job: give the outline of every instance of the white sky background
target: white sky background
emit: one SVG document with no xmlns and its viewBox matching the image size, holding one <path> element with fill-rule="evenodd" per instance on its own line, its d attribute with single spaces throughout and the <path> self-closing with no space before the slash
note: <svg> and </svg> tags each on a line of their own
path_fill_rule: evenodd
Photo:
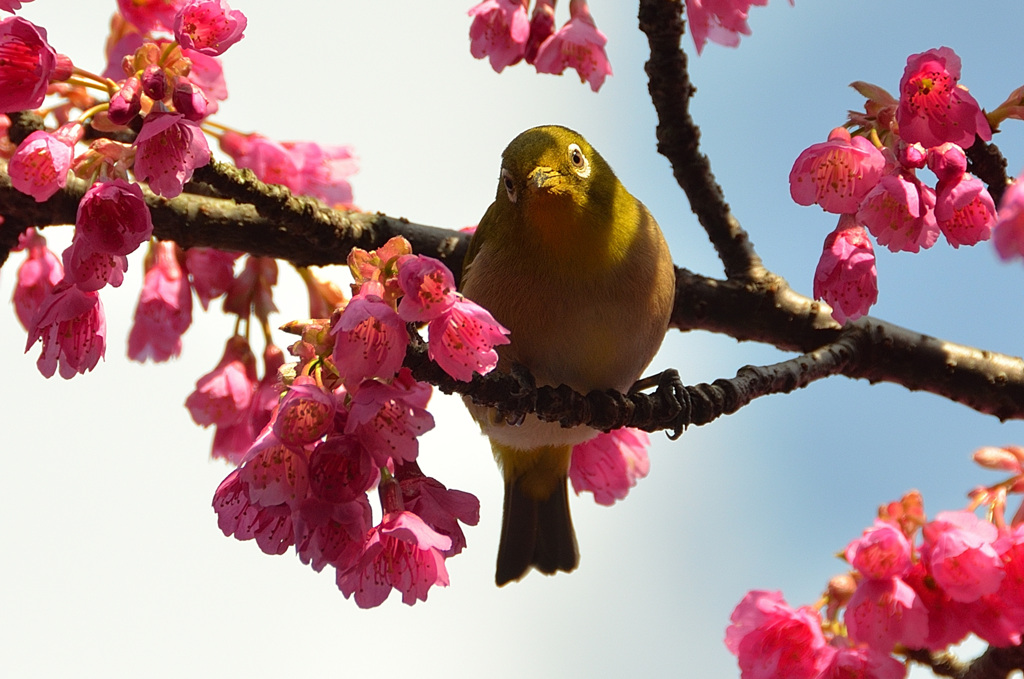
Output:
<svg viewBox="0 0 1024 679">
<path fill-rule="evenodd" d="M 651 473 L 622 504 L 604 509 L 584 495 L 572 505 L 583 560 L 577 573 L 550 578 L 535 575 L 499 590 L 492 585 L 502 487 L 487 446 L 458 403 L 435 396 L 437 427 L 421 443 L 421 465 L 448 486 L 474 492 L 482 502 L 480 526 L 468 530 L 468 550 L 448 563 L 452 584 L 409 609 L 395 596 L 376 610 L 361 611 L 337 591 L 331 574 L 315 574 L 291 553 L 274 558 L 220 533 L 209 501 L 229 467 L 208 459 L 210 432 L 196 428 L 182 404 L 197 379 L 215 365 L 233 324 L 218 311 L 197 312 L 181 358 L 168 365 L 136 365 L 123 357 L 141 277 L 141 257 L 133 257 L 123 288 L 102 291 L 108 318 L 108 357 L 94 372 L 68 381 L 41 378 L 12 310 L 0 324 L 6 391 L 0 416 L 5 464 L 0 520 L 5 545 L 0 557 L 0 676 L 372 676 L 412 671 L 423 677 L 473 676 L 504 677 L 735 676 L 739 673 L 721 641 L 730 611 L 749 588 L 782 589 L 792 605 L 811 603 L 842 565 L 833 555 L 870 523 L 877 506 L 918 487 L 930 513 L 961 507 L 971 486 L 997 480 L 968 460 L 976 446 L 1024 442 L 1022 423 L 1004 424 L 933 396 L 839 379 L 761 401 L 673 442 L 654 434 Z M 662 224 L 678 264 L 717 277 L 722 270 L 655 145 L 654 116 L 642 68 L 648 49 L 636 26 L 634 1 L 592 0 L 592 12 L 605 34 L 615 74 L 596 95 L 571 72 L 559 79 L 516 65 L 500 76 L 468 54 L 469 0 L 401 3 L 237 1 L 250 20 L 246 38 L 224 56 L 230 97 L 216 120 L 277 138 L 353 144 L 363 161 L 353 183 L 358 205 L 427 224 L 455 227 L 476 223 L 495 193 L 501 150 L 515 134 L 535 124 L 563 123 L 585 134 Z M 690 63 L 698 91 L 692 107 L 717 178 L 767 265 L 807 294 L 820 247 L 836 218 L 790 202 L 786 177 L 795 157 L 863 103 L 846 84 L 860 78 L 895 92 L 908 55 L 944 44 L 964 59 L 963 80 L 984 107 L 993 108 L 1024 80 L 1018 41 L 1024 6 L 1014 1 L 978 3 L 970 16 L 954 1 L 773 2 L 750 16 L 753 32 L 736 51 L 712 45 Z M 922 255 L 879 253 L 880 300 L 874 315 L 947 339 L 1020 355 L 1024 268 L 999 264 L 989 244 L 954 251 L 943 242 Z M 86 69 L 103 70 L 102 47 L 113 2 L 36 0 L 20 13 L 48 29 L 52 44 Z M 672 332 L 651 370 L 677 366 L 688 384 L 732 376 L 741 365 L 779 361 L 780 352 L 707 334 Z M 304 294 L 294 274 L 283 267 L 277 298 L 281 322 L 306 315 Z M 1016 174 L 1024 164 L 1021 122 L 996 138 Z M 0 273 L 0 298 L 9 299 L 19 254 Z M 59 253 L 68 228 L 45 231 Z"/>
</svg>

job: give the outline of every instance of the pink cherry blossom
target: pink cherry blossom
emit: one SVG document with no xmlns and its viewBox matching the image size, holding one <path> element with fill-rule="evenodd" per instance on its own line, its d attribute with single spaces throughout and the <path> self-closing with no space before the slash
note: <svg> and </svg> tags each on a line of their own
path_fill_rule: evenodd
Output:
<svg viewBox="0 0 1024 679">
<path fill-rule="evenodd" d="M 181 254 L 177 246 L 171 241 L 160 241 L 154 247 L 153 251 L 147 259 L 147 266 L 141 291 L 128 340 L 128 357 L 132 360 L 143 362 L 149 358 L 158 363 L 180 355 L 182 345 L 181 337 L 192 323 L 192 300 L 190 287 L 180 264 Z"/>
<path fill-rule="evenodd" d="M 432 320 L 451 307 L 456 301 L 454 276 L 448 268 L 438 260 L 420 255 L 410 255 L 400 258 L 398 281 L 403 293 L 398 309 L 399 316 L 406 322 L 419 322 Z"/>
<path fill-rule="evenodd" d="M 806 606 L 793 611 L 784 600 L 780 592 L 751 591 L 739 603 L 730 617 L 731 623 L 726 631 L 725 645 L 737 657 L 742 679 L 774 679 L 780 677 L 791 679 L 810 679 L 818 677 L 828 660 L 827 647 L 818 613 Z"/>
<path fill-rule="evenodd" d="M 567 66 L 577 70 L 581 82 L 589 82 L 592 91 L 597 92 L 608 75 L 613 73 L 604 48 L 608 39 L 596 26 L 584 0 L 571 0 L 570 5 L 571 19 L 540 45 L 534 64 L 539 73 L 561 74 Z"/>
<path fill-rule="evenodd" d="M 925 525 L 923 530 L 924 540 L 921 550 L 923 560 L 934 580 L 954 601 L 971 602 L 982 596 L 997 591 L 1005 574 L 1002 561 L 993 544 L 997 536 L 997 530 L 993 524 L 978 518 L 971 512 L 940 512 L 933 521 Z"/>
<path fill-rule="evenodd" d="M 507 66 L 517 63 L 524 55 L 526 42 L 530 33 L 530 26 L 526 11 L 527 3 L 520 0 L 486 0 L 470 9 L 468 13 L 473 19 L 470 30 L 471 53 L 477 60 L 489 55 L 492 68 L 499 73 Z"/>
<path fill-rule="evenodd" d="M 330 435 L 313 450 L 310 457 L 310 488 L 313 496 L 328 503 L 344 503 L 353 501 L 364 495 L 378 480 L 380 476 L 379 467 L 375 464 L 373 456 L 366 450 L 357 436 L 341 434 Z"/>
<path fill-rule="evenodd" d="M 365 379 L 375 377 L 388 380 L 393 377 L 403 362 L 409 339 L 406 327 L 396 312 L 377 297 L 357 296 L 351 300 L 335 323 L 331 331 L 335 338 L 333 361 L 347 387 L 354 389 Z"/>
<path fill-rule="evenodd" d="M 139 77 L 131 76 L 122 82 L 119 89 L 111 96 L 107 113 L 110 122 L 116 125 L 128 125 L 141 111 L 143 87 Z"/>
<path fill-rule="evenodd" d="M 371 529 L 357 565 L 347 572 L 337 571 L 337 585 L 346 598 L 353 597 L 360 609 L 380 606 L 394 588 L 401 592 L 403 602 L 410 606 L 418 600 L 426 601 L 430 586 L 446 586 L 450 583 L 442 554 L 451 547 L 451 539 L 430 528 L 420 517 L 408 511 L 398 511 L 385 514 L 380 525 Z"/>
<path fill-rule="evenodd" d="M 873 526 L 865 530 L 861 538 L 852 541 L 845 551 L 845 557 L 852 566 L 867 578 L 880 579 L 903 576 L 911 568 L 911 544 L 897 525 L 877 518 Z"/>
<path fill-rule="evenodd" d="M 495 346 L 509 343 L 508 330 L 498 323 L 488 311 L 474 302 L 460 297 L 451 307 L 428 324 L 428 355 L 451 376 L 462 381 L 470 381 L 474 373 L 485 374 L 495 367 L 498 358 Z"/>
<path fill-rule="evenodd" d="M 187 0 L 117 0 L 118 8 L 122 15 L 143 34 L 160 30 L 168 31 L 172 29 L 176 15 Z"/>
<path fill-rule="evenodd" d="M 924 185 L 912 174 L 902 172 L 884 176 L 863 199 L 856 213 L 857 222 L 864 223 L 880 244 L 895 252 L 901 251 L 914 252 L 931 247 L 938 240 L 939 230 L 934 214 L 935 192 L 929 187 Z"/>
<path fill-rule="evenodd" d="M 66 56 L 60 55 L 48 44 L 46 30 L 17 15 L 0 20 L 0 112 L 4 113 L 38 108 L 43 102 L 50 82 L 66 80 L 71 74 L 72 64 Z"/>
<path fill-rule="evenodd" d="M 96 250 L 90 241 L 76 234 L 71 244 L 61 255 L 65 271 L 64 280 L 87 292 L 97 291 L 109 284 L 113 287 L 119 287 L 123 281 L 124 274 L 127 269 L 127 257 L 120 255 L 114 255 Z"/>
<path fill-rule="evenodd" d="M 418 453 L 418 436 L 433 428 L 434 418 L 426 411 L 422 402 L 418 402 L 418 391 L 408 390 L 401 383 L 389 384 L 368 380 L 362 384 L 352 397 L 350 408 L 345 426 L 345 434 L 355 434 L 379 466 L 386 466 L 391 459 L 409 461 L 414 460 Z"/>
<path fill-rule="evenodd" d="M 205 427 L 210 425 L 225 426 L 239 423 L 246 415 L 252 399 L 256 384 L 255 360 L 248 343 L 243 337 L 236 336 L 228 340 L 223 357 L 214 370 L 200 378 L 197 382 L 195 391 L 187 397 L 185 404 L 197 424 Z"/>
<path fill-rule="evenodd" d="M 232 313 L 244 318 L 253 313 L 259 318 L 266 320 L 270 314 L 277 310 L 273 300 L 273 287 L 277 284 L 278 267 L 275 259 L 268 257 L 258 257 L 249 255 L 246 259 L 241 271 L 233 280 L 225 295 L 223 306 L 225 312 Z"/>
<path fill-rule="evenodd" d="M 881 653 L 889 653 L 895 644 L 900 643 L 912 648 L 921 648 L 928 634 L 928 611 L 913 589 L 901 579 L 897 578 L 864 580 L 860 583 L 847 605 L 844 618 L 851 640 L 865 644 Z"/>
<path fill-rule="evenodd" d="M 245 135 L 230 131 L 224 133 L 219 140 L 221 149 L 231 157 L 239 168 L 251 169 L 262 182 L 284 185 L 298 194 L 299 167 L 293 155 L 279 142 L 267 138 L 257 133 Z"/>
<path fill-rule="evenodd" d="M 192 63 L 188 76 L 189 82 L 201 89 L 207 101 L 206 115 L 214 115 L 219 109 L 218 102 L 226 99 L 228 95 L 226 83 L 223 73 L 223 68 L 219 58 L 210 56 L 188 49 L 182 49 L 182 55 Z"/>
<path fill-rule="evenodd" d="M 948 142 L 938 146 L 934 147 L 927 150 L 926 161 L 929 168 L 936 176 L 940 184 L 944 182 L 956 182 L 967 172 L 967 159 L 966 154 L 960 146 Z"/>
<path fill-rule="evenodd" d="M 864 646 L 853 647 L 839 646 L 829 657 L 829 662 L 820 675 L 819 679 L 903 679 L 907 673 L 907 667 L 890 655 L 882 653 Z"/>
<path fill-rule="evenodd" d="M 958 86 L 961 64 L 959 57 L 947 46 L 909 56 L 900 85 L 899 106 L 896 113 L 900 138 L 909 143 L 918 142 L 929 148 L 948 142 L 967 148 L 973 144 L 976 135 L 987 141 L 991 139 L 991 129 L 977 101 L 962 87 Z"/>
<path fill-rule="evenodd" d="M 264 350 L 264 374 L 256 388 L 248 407 L 239 420 L 231 424 L 217 424 L 211 448 L 211 457 L 224 459 L 235 465 L 241 464 L 260 433 L 265 431 L 279 400 L 280 390 L 278 371 L 284 362 L 283 353 L 279 347 L 269 343 Z"/>
<path fill-rule="evenodd" d="M 971 174 L 963 174 L 955 181 L 940 181 L 937 186 L 935 214 L 938 225 L 949 244 L 956 248 L 962 245 L 972 245 L 990 238 L 992 229 L 996 221 L 996 212 L 994 202 L 983 182 Z"/>
<path fill-rule="evenodd" d="M 185 183 L 191 179 L 194 169 L 208 164 L 211 156 L 205 136 L 199 127 L 179 113 L 153 112 L 146 116 L 142 129 L 136 139 L 136 157 L 134 169 L 136 176 L 142 181 L 147 181 L 151 190 L 166 198 L 172 198 L 180 194 Z"/>
<path fill-rule="evenodd" d="M 403 503 L 406 509 L 420 517 L 437 532 L 450 538 L 452 542 L 451 547 L 443 552 L 445 558 L 459 554 L 466 545 L 466 539 L 459 522 L 469 525 L 476 525 L 479 520 L 480 505 L 478 499 L 470 493 L 447 488 L 436 479 L 424 475 L 414 460 L 396 467 L 395 476 L 399 481 Z"/>
<path fill-rule="evenodd" d="M 174 82 L 171 95 L 171 101 L 176 112 L 182 114 L 187 120 L 199 122 L 209 114 L 209 101 L 203 90 L 194 84 L 186 77 L 177 77 Z"/>
<path fill-rule="evenodd" d="M 240 10 L 232 10 L 224 0 L 190 0 L 180 9 L 175 18 L 173 27 L 176 40 L 185 48 L 194 50 L 203 54 L 214 56 L 221 54 L 232 45 L 242 38 L 248 21 Z"/>
<path fill-rule="evenodd" d="M 30 329 L 33 320 L 43 301 L 63 277 L 64 271 L 60 259 L 47 247 L 45 238 L 35 229 L 30 229 L 24 238 L 27 257 L 18 268 L 15 288 L 12 299 L 18 319 L 26 330 Z"/>
<path fill-rule="evenodd" d="M 211 248 L 196 247 L 185 250 L 185 267 L 189 275 L 192 287 L 204 310 L 207 309 L 210 301 L 224 294 L 232 285 L 234 278 L 234 263 L 240 254 L 227 252 Z"/>
<path fill-rule="evenodd" d="M 295 530 L 296 551 L 302 563 L 310 565 L 317 573 L 328 565 L 333 565 L 340 573 L 356 566 L 363 549 L 367 535 L 372 526 L 372 513 L 367 496 L 361 493 L 357 499 L 342 503 L 326 502 L 310 498 L 303 502 L 297 511 L 293 512 L 292 517 Z"/>
<path fill-rule="evenodd" d="M 97 293 L 84 291 L 66 282 L 61 282 L 54 287 L 42 301 L 30 325 L 26 352 L 41 338 L 43 346 L 36 366 L 47 379 L 53 375 L 59 366 L 60 376 L 66 379 L 93 369 L 105 353 L 106 324 L 102 305 Z"/>
<path fill-rule="evenodd" d="M 7 11 L 12 13 L 21 8 L 22 1 L 26 2 L 30 2 L 33 0 L 0 0 L 0 10 Z"/>
<path fill-rule="evenodd" d="M 793 200 L 800 205 L 819 204 L 825 211 L 839 214 L 856 212 L 861 202 L 880 180 L 885 166 L 883 154 L 862 136 L 852 137 L 845 128 L 836 128 L 829 134 L 828 141 L 810 146 L 797 157 L 789 176 L 790 190 Z"/>
<path fill-rule="evenodd" d="M 709 40 L 717 44 L 729 47 L 738 47 L 741 34 L 750 36 L 751 32 L 747 22 L 750 5 L 764 5 L 768 0 L 685 0 L 685 14 L 687 21 L 687 28 L 693 39 L 698 55 L 702 53 L 703 48 Z"/>
<path fill-rule="evenodd" d="M 8 172 L 12 186 L 23 193 L 33 196 L 37 202 L 44 202 L 66 185 L 68 172 L 71 166 L 74 142 L 68 144 L 69 138 L 40 130 L 32 133 L 20 144 L 8 163 Z"/>
<path fill-rule="evenodd" d="M 150 211 L 145 202 L 141 188 L 120 178 L 96 182 L 86 192 L 79 204 L 76 219 L 76 234 L 89 242 L 96 251 L 116 255 L 128 255 L 151 238 L 153 227 Z"/>
<path fill-rule="evenodd" d="M 569 471 L 569 477 L 577 495 L 584 491 L 592 491 L 597 503 L 608 506 L 626 497 L 630 489 L 636 485 L 638 479 L 646 477 L 650 466 L 647 450 L 649 438 L 645 431 L 631 428 L 621 428 L 605 433 L 573 447 Z"/>
<path fill-rule="evenodd" d="M 294 509 L 306 498 L 309 485 L 309 473 L 307 457 L 304 453 L 287 445 L 273 435 L 261 436 L 240 467 L 240 479 L 248 486 L 248 496 L 250 501 L 266 507 L 283 504 L 287 504 Z"/>
<path fill-rule="evenodd" d="M 273 425 L 273 431 L 285 444 L 299 446 L 314 443 L 332 430 L 335 411 L 335 403 L 334 396 L 327 392 L 312 377 L 301 375 L 296 377 L 281 401 Z"/>
<path fill-rule="evenodd" d="M 920 646 L 938 651 L 962 640 L 971 630 L 971 624 L 964 604 L 952 600 L 944 590 L 937 585 L 926 569 L 923 563 L 917 562 L 901 579 L 912 588 L 927 610 L 927 634 Z"/>
<path fill-rule="evenodd" d="M 1006 189 L 1000 202 L 996 223 L 993 227 L 993 240 L 996 251 L 1003 260 L 1009 260 L 1016 257 L 1024 257 L 1024 180 L 1018 178 Z"/>
<path fill-rule="evenodd" d="M 530 64 L 534 64 L 540 45 L 555 32 L 554 0 L 537 0 L 530 20 L 529 31 L 529 36 L 525 46 L 524 60 Z"/>
<path fill-rule="evenodd" d="M 347 178 L 358 171 L 358 161 L 351 146 L 343 145 L 326 146 L 310 142 L 286 142 L 281 144 L 292 156 L 298 168 L 297 180 L 300 185 L 299 193 L 315 197 L 329 205 L 350 208 L 353 203 L 353 190 Z"/>
<path fill-rule="evenodd" d="M 842 215 L 836 229 L 826 238 L 822 255 L 815 272 L 813 290 L 816 299 L 822 299 L 833 308 L 832 317 L 842 324 L 864 316 L 877 299 L 877 277 L 873 248 L 865 230 L 856 224 L 850 215 Z"/>
<path fill-rule="evenodd" d="M 213 506 L 218 518 L 218 525 L 226 536 L 234 535 L 238 540 L 256 539 L 257 544 L 264 553 L 276 555 L 283 554 L 294 542 L 294 534 L 292 521 L 292 511 L 285 505 L 277 505 L 266 507 L 250 501 L 248 485 L 241 478 L 241 469 L 234 469 L 220 484 L 214 494 Z"/>
</svg>

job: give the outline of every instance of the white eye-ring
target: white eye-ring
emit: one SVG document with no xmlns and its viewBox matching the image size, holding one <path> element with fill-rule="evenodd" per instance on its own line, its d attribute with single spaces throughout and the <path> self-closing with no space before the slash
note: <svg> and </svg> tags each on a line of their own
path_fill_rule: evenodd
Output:
<svg viewBox="0 0 1024 679">
<path fill-rule="evenodd" d="M 517 192 L 511 173 L 506 169 L 502 167 L 501 174 L 502 182 L 510 202 L 515 203 L 517 202 Z"/>
<path fill-rule="evenodd" d="M 574 172 L 582 178 L 587 178 L 590 173 L 590 165 L 588 160 L 577 143 L 569 144 L 568 151 L 568 156 L 570 164 Z"/>
</svg>

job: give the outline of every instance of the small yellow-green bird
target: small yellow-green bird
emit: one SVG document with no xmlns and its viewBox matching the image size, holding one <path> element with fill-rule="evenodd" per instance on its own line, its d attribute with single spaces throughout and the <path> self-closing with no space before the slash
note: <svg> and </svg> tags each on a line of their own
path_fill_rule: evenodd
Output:
<svg viewBox="0 0 1024 679">
<path fill-rule="evenodd" d="M 510 344 L 498 347 L 498 370 L 509 371 L 517 362 L 530 370 L 539 385 L 567 385 L 584 394 L 592 390 L 628 391 L 655 355 L 667 330 L 674 298 L 675 275 L 670 253 L 659 227 L 647 208 L 626 190 L 607 163 L 580 134 L 558 125 L 532 128 L 516 137 L 504 151 L 496 198 L 485 213 L 471 241 L 464 268 L 462 292 L 487 309 L 510 331 Z M 505 480 L 504 509 L 496 573 L 497 585 L 522 578 L 532 566 L 546 574 L 576 569 L 578 554 L 568 503 L 567 479 L 572 447 L 598 434 L 590 427 L 565 428 L 530 415 L 521 423 L 505 423 L 494 410 L 466 403 L 488 438 Z"/>
</svg>

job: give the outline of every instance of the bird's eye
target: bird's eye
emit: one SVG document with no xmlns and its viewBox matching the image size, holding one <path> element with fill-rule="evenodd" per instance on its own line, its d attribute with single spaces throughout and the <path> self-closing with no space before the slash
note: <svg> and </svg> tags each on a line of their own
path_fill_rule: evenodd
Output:
<svg viewBox="0 0 1024 679">
<path fill-rule="evenodd" d="M 590 167 L 589 162 L 579 146 L 573 142 L 568 148 L 568 157 L 571 165 L 575 173 L 582 178 L 588 177 L 590 173 Z"/>
<path fill-rule="evenodd" d="M 517 191 L 510 172 L 506 169 L 502 167 L 501 176 L 503 185 L 509 198 L 510 202 L 515 203 L 517 202 Z"/>
</svg>

